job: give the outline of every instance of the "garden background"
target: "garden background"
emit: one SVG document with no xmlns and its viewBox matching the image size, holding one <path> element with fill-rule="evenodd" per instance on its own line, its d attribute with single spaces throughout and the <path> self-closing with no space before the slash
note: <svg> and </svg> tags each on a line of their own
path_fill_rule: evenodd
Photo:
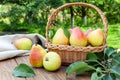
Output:
<svg viewBox="0 0 120 80">
<path fill-rule="evenodd" d="M 120 6 L 120 0 L 0 0 L 0 35 L 6 34 L 23 33 L 38 33 L 43 35 L 44 37 L 45 35 L 46 24 L 48 19 L 48 18 L 55 9 L 61 6 L 66 3 L 75 2 L 84 2 L 92 4 L 100 8 L 108 19 L 108 33 L 107 42 L 108 46 L 110 46 L 116 48 L 120 48 L 120 10 L 119 12 Z M 90 28 L 103 28 L 102 22 L 100 16 L 94 10 L 83 7 L 70 7 L 60 12 L 60 13 L 57 17 L 55 24 L 58 26 L 69 28 L 71 24 L 70 25 L 71 18 L 74 14 L 74 25 L 77 26 L 81 27 L 84 31 Z"/>
</svg>

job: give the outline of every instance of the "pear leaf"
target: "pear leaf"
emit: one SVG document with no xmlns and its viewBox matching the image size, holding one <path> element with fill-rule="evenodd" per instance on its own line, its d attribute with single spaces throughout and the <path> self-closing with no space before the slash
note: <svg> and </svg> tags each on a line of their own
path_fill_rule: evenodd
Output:
<svg viewBox="0 0 120 80">
<path fill-rule="evenodd" d="M 106 48 L 104 50 L 104 55 L 108 55 L 106 56 L 109 57 L 117 52 L 116 51 L 114 48 L 110 47 Z"/>
<path fill-rule="evenodd" d="M 116 80 L 116 76 L 112 74 L 109 74 L 104 76 L 103 75 L 102 80 Z"/>
<path fill-rule="evenodd" d="M 93 72 L 91 78 L 91 80 L 102 80 L 102 78 L 106 75 L 104 74 L 100 74 L 97 72 Z M 106 78 L 106 80 L 107 80 L 107 79 Z M 108 78 L 108 80 L 109 80 L 109 79 Z"/>
<path fill-rule="evenodd" d="M 76 74 L 77 74 L 87 71 L 95 69 L 93 67 L 88 65 L 87 63 L 78 61 L 79 62 L 75 62 L 68 66 L 66 70 L 66 75 L 68 75 L 72 73 L 72 72 L 76 72 Z"/>
<path fill-rule="evenodd" d="M 119 76 L 120 76 L 120 63 L 119 65 L 115 65 L 110 68 L 111 73 L 113 73 Z"/>
<path fill-rule="evenodd" d="M 69 30 L 64 28 L 63 31 L 64 29 L 64 33 L 67 38 L 71 37 L 70 36 L 70 32 L 68 31 Z"/>
<path fill-rule="evenodd" d="M 31 77 L 35 76 L 35 74 L 31 67 L 30 67 L 27 65 L 22 63 L 20 64 L 16 67 L 14 68 L 13 72 L 13 76 L 20 77 Z"/>
<path fill-rule="evenodd" d="M 118 64 L 120 64 L 120 56 L 116 56 L 118 57 L 114 57 L 113 60 L 115 62 Z"/>
<path fill-rule="evenodd" d="M 92 73 L 91 80 L 100 80 L 97 74 L 97 72 L 93 72 L 95 73 Z"/>
<path fill-rule="evenodd" d="M 88 53 L 87 56 L 88 60 L 97 60 L 99 58 L 95 55 L 97 54 L 92 53 Z"/>
<path fill-rule="evenodd" d="M 49 30 L 49 38 L 52 39 L 54 35 L 54 31 L 53 30 Z"/>
</svg>

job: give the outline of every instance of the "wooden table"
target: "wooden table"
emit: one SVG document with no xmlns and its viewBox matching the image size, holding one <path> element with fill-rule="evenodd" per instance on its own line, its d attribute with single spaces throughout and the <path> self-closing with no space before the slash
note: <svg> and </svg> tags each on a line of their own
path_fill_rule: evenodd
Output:
<svg viewBox="0 0 120 80">
<path fill-rule="evenodd" d="M 35 70 L 36 76 L 34 77 L 26 78 L 14 77 L 12 74 L 13 70 L 18 64 L 23 63 L 24 63 L 32 67 L 29 62 L 29 56 L 26 56 L 22 57 L 18 57 L 6 60 L 0 61 L 0 80 L 66 80 L 65 69 L 66 71 L 66 66 L 61 66 L 60 69 L 54 72 L 49 72 L 47 71 L 43 68 L 33 68 L 34 72 Z M 80 75 L 76 77 L 77 79 L 75 80 L 90 80 L 90 76 L 82 75 L 81 77 Z M 68 80 L 72 80 L 74 79 L 70 79 Z"/>
</svg>

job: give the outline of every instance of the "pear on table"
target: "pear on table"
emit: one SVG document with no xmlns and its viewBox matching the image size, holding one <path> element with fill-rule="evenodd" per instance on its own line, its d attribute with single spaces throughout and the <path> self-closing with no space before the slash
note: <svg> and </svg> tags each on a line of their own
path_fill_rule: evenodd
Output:
<svg viewBox="0 0 120 80">
<path fill-rule="evenodd" d="M 32 45 L 32 40 L 31 39 L 26 37 L 22 37 L 22 38 L 15 39 L 13 43 L 17 49 L 22 50 L 30 50 Z"/>
<path fill-rule="evenodd" d="M 43 58 L 47 52 L 46 51 L 43 47 L 38 44 L 34 44 L 31 49 L 29 58 L 30 62 L 30 64 L 34 67 L 42 67 L 43 65 Z"/>
<path fill-rule="evenodd" d="M 43 61 L 43 65 L 46 70 L 51 71 L 55 71 L 59 69 L 61 65 L 61 57 L 55 52 L 49 52 L 44 56 Z"/>
</svg>

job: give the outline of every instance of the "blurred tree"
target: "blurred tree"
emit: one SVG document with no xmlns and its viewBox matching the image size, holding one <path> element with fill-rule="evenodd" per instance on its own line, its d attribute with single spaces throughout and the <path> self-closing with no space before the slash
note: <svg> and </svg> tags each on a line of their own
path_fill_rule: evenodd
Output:
<svg viewBox="0 0 120 80">
<path fill-rule="evenodd" d="M 60 6 L 66 3 L 75 2 L 84 2 L 92 4 L 97 6 L 104 12 L 107 17 L 109 21 L 109 22 L 114 23 L 120 22 L 120 10 L 119 12 L 120 6 L 120 1 L 118 0 L 0 0 L 1 7 L 0 8 L 0 26 L 2 29 L 3 30 L 11 31 L 13 32 L 19 30 L 26 30 L 32 32 L 38 32 L 44 35 L 45 35 L 45 28 L 47 21 L 48 17 L 50 14 L 50 10 L 51 10 Z M 74 15 L 78 15 L 84 22 L 84 23 L 86 26 L 88 21 L 89 23 L 89 19 L 87 22 L 87 17 L 85 16 L 91 16 L 88 13 L 89 10 L 83 7 L 78 7 L 80 8 L 70 8 L 69 10 L 65 11 L 62 12 L 62 13 L 64 17 L 63 17 L 66 22 L 65 25 L 69 24 L 68 23 L 68 16 L 64 16 L 66 14 L 70 13 L 74 16 Z M 96 15 L 95 20 L 96 21 L 97 21 L 98 15 Z M 79 23 L 77 19 L 76 25 L 78 23 Z M 71 9 L 71 12 L 70 11 Z"/>
<path fill-rule="evenodd" d="M 11 31 L 22 30 L 24 29 L 25 30 L 31 29 L 31 31 L 31 32 L 35 30 L 32 30 L 33 29 L 39 28 L 37 29 L 41 30 L 39 32 L 45 33 L 44 30 L 45 32 L 45 27 L 47 22 L 48 16 L 49 13 L 50 15 L 50 9 L 52 8 L 56 8 L 61 5 L 63 4 L 62 0 L 53 0 L 55 1 L 51 0 L 2 0 L 1 2 L 0 0 L 0 4 L 2 4 L 2 10 L 0 14 L 0 19 L 4 19 L 0 21 L 1 25 L 1 26 L 5 26 L 4 29 L 7 30 Z M 7 23 L 6 25 L 6 21 L 2 21 L 7 18 L 10 20 L 9 24 L 10 22 L 9 26 Z M 10 6 L 10 8 L 7 8 L 5 9 L 6 6 Z M 40 28 L 41 27 L 43 28 Z"/>
</svg>

